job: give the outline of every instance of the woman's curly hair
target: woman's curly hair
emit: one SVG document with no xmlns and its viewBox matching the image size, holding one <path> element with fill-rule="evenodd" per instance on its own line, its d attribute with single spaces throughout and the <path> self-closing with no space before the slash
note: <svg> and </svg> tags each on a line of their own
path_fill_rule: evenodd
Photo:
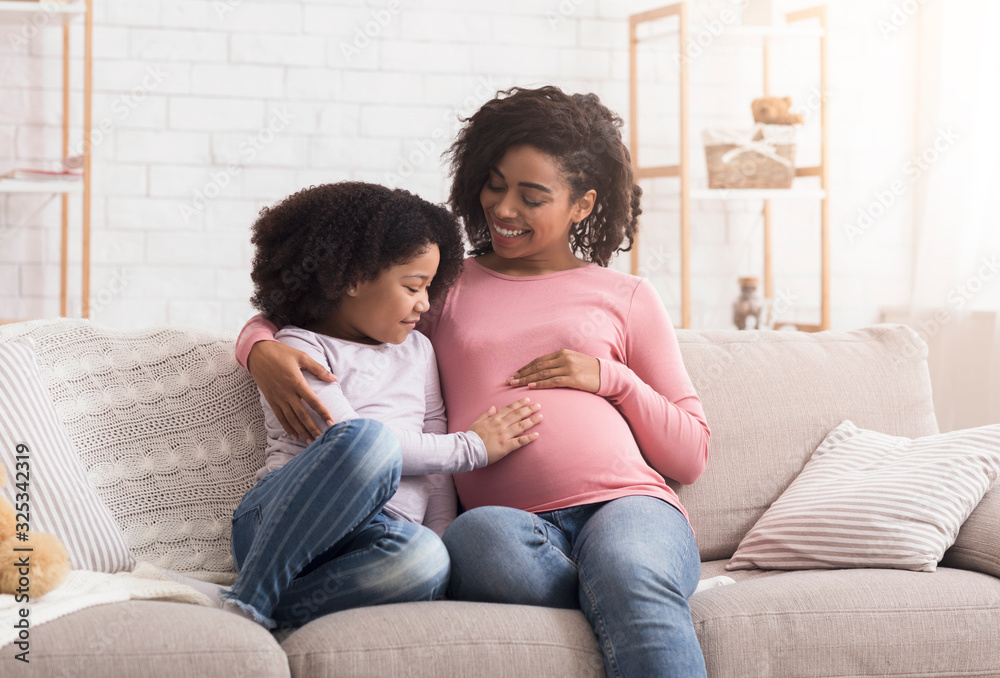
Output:
<svg viewBox="0 0 1000 678">
<path fill-rule="evenodd" d="M 430 244 L 436 244 L 440 251 L 440 263 L 429 292 L 432 302 L 444 294 L 461 271 L 464 247 L 459 222 L 446 208 L 430 203 L 406 191 L 363 182 L 341 182 L 306 188 L 261 211 L 252 228 L 252 242 L 256 247 L 251 275 L 255 290 L 250 302 L 272 320 L 302 326 L 327 318 L 339 305 L 344 294 L 351 285 L 376 279 L 386 268 L 412 260 Z"/>
<path fill-rule="evenodd" d="M 570 229 L 570 242 L 573 252 L 584 259 L 606 267 L 615 252 L 631 250 L 634 240 L 640 208 L 641 188 L 636 183 L 629 153 L 621 138 L 622 119 L 602 104 L 595 94 L 567 94 L 557 87 L 547 86 L 536 89 L 513 88 L 499 93 L 464 122 L 455 142 L 447 151 L 453 180 L 449 201 L 453 212 L 464 220 L 465 231 L 475 257 L 492 251 L 491 239 L 480 199 L 481 190 L 489 177 L 490 169 L 498 163 L 509 148 L 522 144 L 532 146 L 556 159 L 570 188 L 570 201 L 575 202 L 592 188 L 598 197 L 591 214 Z"/>
</svg>

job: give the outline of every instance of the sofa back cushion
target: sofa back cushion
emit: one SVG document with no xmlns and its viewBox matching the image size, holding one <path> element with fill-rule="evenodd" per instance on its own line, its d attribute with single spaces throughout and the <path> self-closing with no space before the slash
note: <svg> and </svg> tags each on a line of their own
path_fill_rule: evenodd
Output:
<svg viewBox="0 0 1000 678">
<path fill-rule="evenodd" d="M 161 327 L 129 332 L 116 331 L 80 320 L 59 319 L 0 326 L 0 340 L 32 336 L 44 380 L 95 489 L 123 530 L 132 554 L 138 559 L 222 583 L 235 579 L 230 550 L 231 514 L 264 461 L 265 434 L 258 393 L 249 375 L 233 360 L 233 336 L 195 328 Z M 846 418 L 867 429 L 913 438 L 937 433 L 924 342 L 910 329 L 901 325 L 881 325 L 850 332 L 676 331 L 686 366 L 701 399 L 712 431 L 707 471 L 691 486 L 673 484 L 692 519 L 703 560 L 729 559 L 746 533 L 793 480 L 824 437 Z"/>
<path fill-rule="evenodd" d="M 43 380 L 95 490 L 121 528 L 134 558 L 224 584 L 236 579 L 230 549 L 231 514 L 264 462 L 265 433 L 258 393 L 249 375 L 233 360 L 234 337 L 194 328 L 161 327 L 129 332 L 116 331 L 81 320 L 59 319 L 0 326 L 0 341 L 27 336 L 32 338 Z"/>
<path fill-rule="evenodd" d="M 879 325 L 851 331 L 812 333 L 773 331 L 676 331 L 686 368 L 702 401 L 711 432 L 708 467 L 700 479 L 688 487 L 673 483 L 694 527 L 703 560 L 729 559 L 743 537 L 796 477 L 819 444 L 831 430 L 847 419 L 866 429 L 912 438 L 938 433 L 927 366 L 927 344 L 911 329 L 902 325 Z"/>
</svg>

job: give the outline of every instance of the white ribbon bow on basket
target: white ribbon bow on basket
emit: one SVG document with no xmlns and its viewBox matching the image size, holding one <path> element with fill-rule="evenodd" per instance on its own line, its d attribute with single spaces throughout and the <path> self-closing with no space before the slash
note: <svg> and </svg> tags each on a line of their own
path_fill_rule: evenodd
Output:
<svg viewBox="0 0 1000 678">
<path fill-rule="evenodd" d="M 728 164 L 739 155 L 751 152 L 755 152 L 790 168 L 793 164 L 788 159 L 778 155 L 775 145 L 771 140 L 759 140 L 750 142 L 727 151 L 721 158 L 722 164 Z"/>
<path fill-rule="evenodd" d="M 736 147 L 726 152 L 720 159 L 722 163 L 727 164 L 740 155 L 751 152 L 755 152 L 790 168 L 794 165 L 790 160 L 779 155 L 776 148 L 776 144 L 794 144 L 794 128 L 787 126 L 777 126 L 758 123 L 751 131 L 736 131 L 729 129 L 708 129 L 703 132 L 703 141 L 706 146 L 725 145 L 735 145 Z"/>
</svg>

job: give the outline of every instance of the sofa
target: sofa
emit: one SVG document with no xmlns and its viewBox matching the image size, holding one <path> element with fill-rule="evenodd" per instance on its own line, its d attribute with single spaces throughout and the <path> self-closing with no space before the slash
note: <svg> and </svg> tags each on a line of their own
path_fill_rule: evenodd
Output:
<svg viewBox="0 0 1000 678">
<path fill-rule="evenodd" d="M 792 482 L 829 431 L 845 420 L 895 436 L 919 437 L 937 433 L 924 341 L 905 325 L 878 325 L 857 330 L 821 332 L 677 330 L 684 361 L 703 403 L 712 432 L 708 468 L 696 484 L 675 487 L 689 514 L 700 546 L 703 579 L 727 574 L 737 582 L 695 593 L 689 601 L 710 677 L 776 676 L 1000 676 L 1000 488 L 986 493 L 933 573 L 893 569 L 725 570 L 743 537 Z M 46 387 L 96 490 L 117 521 L 134 558 L 222 584 L 235 578 L 227 540 L 230 515 L 263 459 L 263 425 L 253 381 L 232 359 L 234 336 L 173 325 L 123 333 L 81 320 L 59 319 L 0 325 L 0 342 L 31 340 Z M 602 677 L 604 664 L 594 635 L 580 611 L 447 601 L 378 606 L 327 615 L 297 629 L 272 631 L 210 607 L 168 602 L 130 600 L 84 609 L 32 629 L 31 668 L 15 661 L 10 645 L 0 652 L 0 676 L 365 676 Z"/>
</svg>

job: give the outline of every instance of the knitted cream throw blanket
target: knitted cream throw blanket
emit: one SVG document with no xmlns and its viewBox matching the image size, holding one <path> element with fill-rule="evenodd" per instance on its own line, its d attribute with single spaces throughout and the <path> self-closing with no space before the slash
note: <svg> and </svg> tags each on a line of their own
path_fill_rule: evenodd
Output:
<svg viewBox="0 0 1000 678">
<path fill-rule="evenodd" d="M 139 561 L 133 571 L 108 574 L 82 570 L 72 570 L 62 585 L 28 605 L 31 628 L 35 628 L 47 622 L 92 606 L 130 600 L 156 600 L 186 603 L 214 607 L 213 601 L 206 595 L 189 586 L 177 582 L 167 576 L 157 567 L 147 562 Z M 19 617 L 19 611 L 25 604 L 15 602 L 15 596 L 2 594 L 0 598 L 0 648 L 16 641 L 18 632 L 15 626 Z"/>
<path fill-rule="evenodd" d="M 56 319 L 0 325 L 0 342 L 30 336 L 47 390 L 97 494 L 121 528 L 128 548 L 136 559 L 197 578 L 227 585 L 236 579 L 230 544 L 232 514 L 264 460 L 265 434 L 259 394 L 248 373 L 235 363 L 233 337 L 196 328 L 162 327 L 123 332 L 75 319 Z"/>
</svg>

